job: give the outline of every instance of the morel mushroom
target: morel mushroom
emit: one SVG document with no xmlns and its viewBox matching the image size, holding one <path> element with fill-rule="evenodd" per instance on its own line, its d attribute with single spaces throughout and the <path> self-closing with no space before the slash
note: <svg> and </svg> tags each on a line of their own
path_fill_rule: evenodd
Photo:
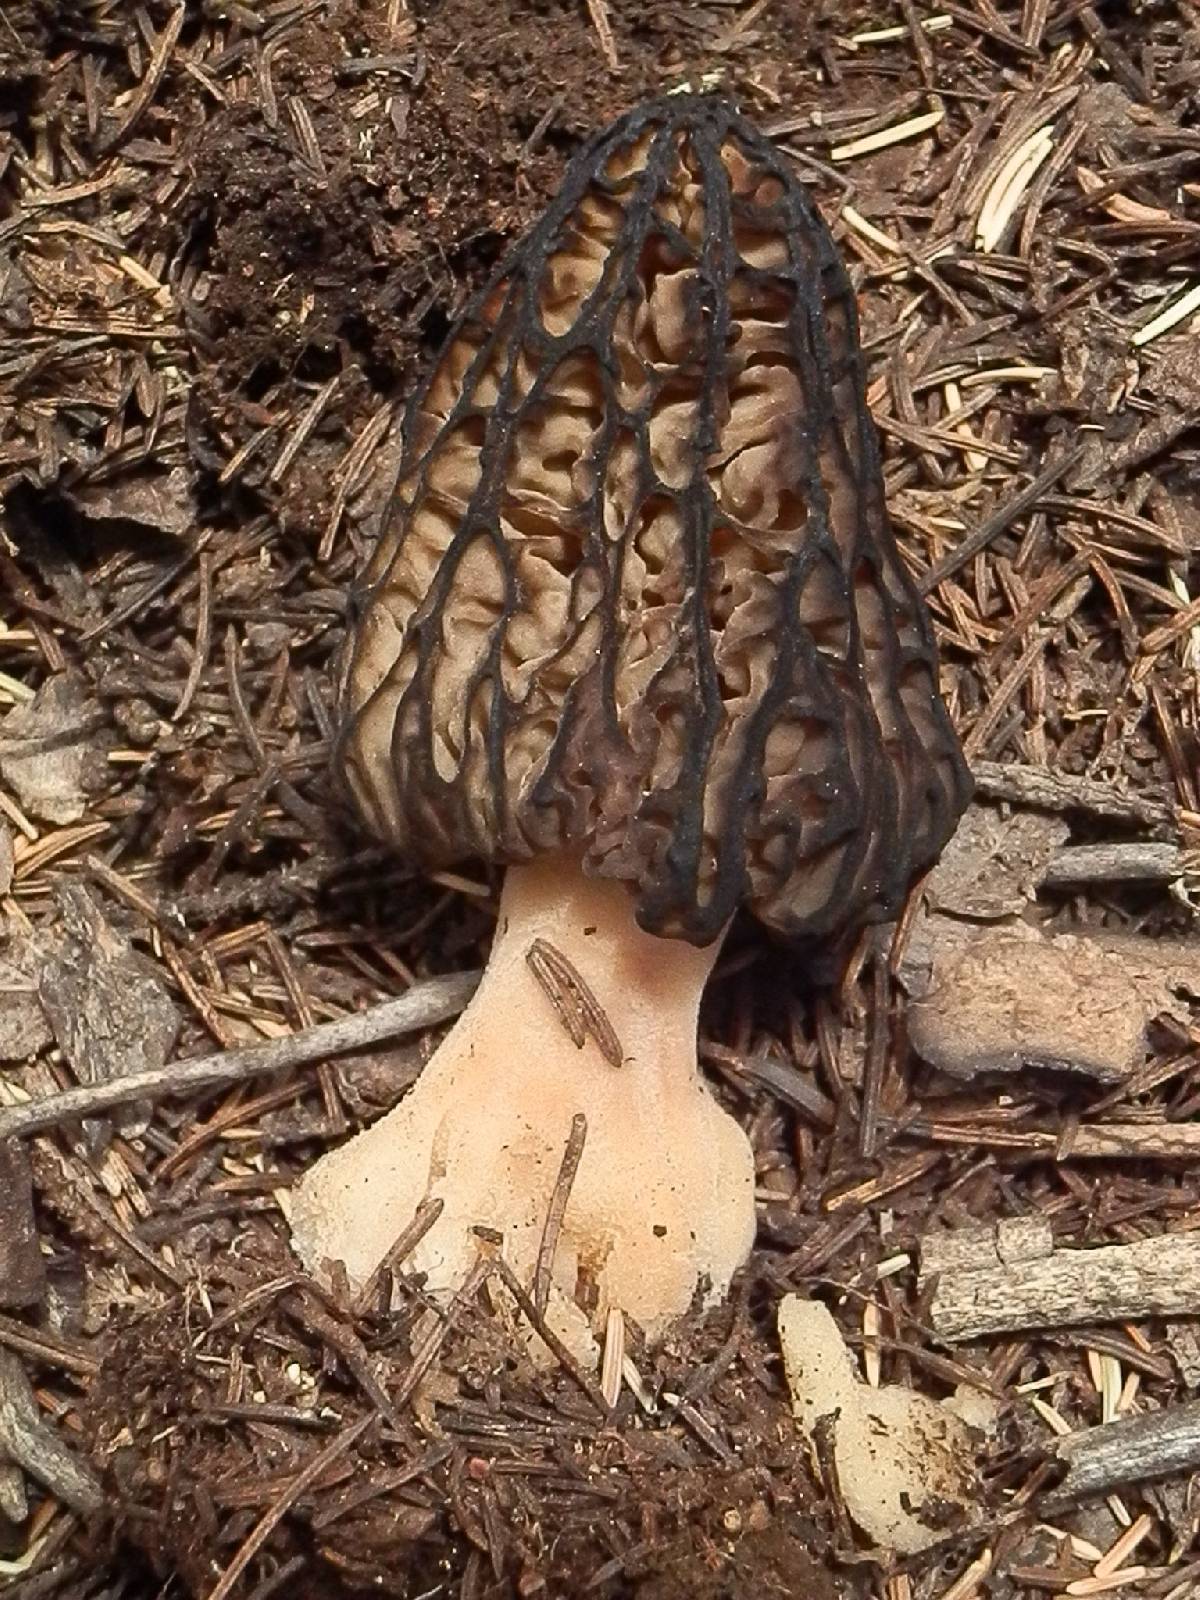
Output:
<svg viewBox="0 0 1200 1600">
<path fill-rule="evenodd" d="M 966 769 L 939 694 L 931 626 L 892 542 L 864 383 L 853 295 L 829 233 L 778 152 L 721 99 L 677 97 L 641 107 L 592 140 L 570 167 L 558 198 L 461 317 L 409 408 L 391 513 L 365 572 L 346 669 L 341 763 L 356 805 L 374 833 L 426 868 L 479 857 L 508 866 L 494 951 L 477 994 L 404 1101 L 374 1125 L 316 1164 L 294 1196 L 294 1240 L 312 1270 L 343 1262 L 351 1286 L 365 1282 L 426 1199 L 444 1206 L 408 1262 L 436 1293 L 461 1284 L 480 1248 L 476 1224 L 498 1231 L 516 1275 L 532 1284 L 552 1202 L 566 1195 L 548 1281 L 538 1281 L 550 1324 L 579 1350 L 615 1306 L 656 1336 L 697 1298 L 722 1296 L 754 1240 L 753 1158 L 743 1131 L 703 1087 L 695 1054 L 698 1000 L 732 916 L 743 905 L 774 932 L 819 947 L 895 911 L 916 874 L 932 864 L 967 799 Z M 558 1180 L 572 1128 L 584 1143 L 569 1190 Z"/>
</svg>

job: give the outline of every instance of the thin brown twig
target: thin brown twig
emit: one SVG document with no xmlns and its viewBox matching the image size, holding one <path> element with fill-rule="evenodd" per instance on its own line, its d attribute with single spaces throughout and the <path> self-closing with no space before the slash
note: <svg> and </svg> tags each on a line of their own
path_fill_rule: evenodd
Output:
<svg viewBox="0 0 1200 1600">
<path fill-rule="evenodd" d="M 24 1325 L 0 1314 L 0 1345 L 48 1365 L 86 1377 L 94 1377 L 100 1371 L 100 1360 L 88 1353 L 85 1347 L 67 1341 L 63 1336 Z"/>
<path fill-rule="evenodd" d="M 891 1034 L 891 1022 L 889 1012 L 889 974 L 885 950 L 876 944 L 871 969 L 871 993 L 867 1045 L 859 1126 L 859 1154 L 866 1159 L 874 1156 L 878 1135 L 878 1118 Z"/>
<path fill-rule="evenodd" d="M 227 1600 L 242 1574 L 279 1524 L 304 1492 L 317 1482 L 327 1469 L 348 1453 L 377 1418 L 371 1411 L 344 1430 L 313 1458 L 292 1480 L 245 1538 L 219 1580 L 208 1596 L 208 1600 Z"/>
<path fill-rule="evenodd" d="M 587 9 L 601 47 L 606 63 L 611 71 L 616 72 L 620 66 L 608 8 L 607 0 L 587 0 Z"/>
<path fill-rule="evenodd" d="M 210 551 L 202 550 L 198 559 L 199 593 L 197 603 L 196 637 L 187 677 L 179 699 L 171 716 L 172 722 L 178 722 L 186 716 L 200 687 L 201 680 L 208 662 L 211 645 L 212 617 L 212 585 L 214 558 Z"/>
<path fill-rule="evenodd" d="M 413 1395 L 455 1327 L 461 1314 L 479 1292 L 492 1271 L 502 1264 L 499 1257 L 488 1254 L 480 1256 L 452 1300 L 444 1315 L 432 1328 L 414 1352 L 410 1365 L 394 1396 L 394 1406 L 398 1408 L 404 1405 Z"/>
<path fill-rule="evenodd" d="M 986 548 L 1020 517 L 1033 508 L 1045 493 L 1051 488 L 1082 458 L 1083 444 L 1075 443 L 1059 456 L 1047 463 L 1031 482 L 997 510 L 920 578 L 919 586 L 923 594 L 929 594 Z"/>
<path fill-rule="evenodd" d="M 357 1317 L 366 1314 L 374 1305 L 385 1275 L 394 1273 L 417 1246 L 444 1211 L 445 1201 L 440 1197 L 427 1196 L 419 1205 L 412 1219 L 397 1237 L 355 1298 L 352 1310 Z"/>
<path fill-rule="evenodd" d="M 607 1416 L 609 1411 L 608 1403 L 598 1384 L 584 1369 L 550 1327 L 502 1255 L 497 1254 L 492 1261 L 495 1269 L 533 1329 L 548 1347 L 560 1365 L 593 1403 L 602 1416 Z"/>
<path fill-rule="evenodd" d="M 92 1469 L 69 1450 L 52 1424 L 42 1418 L 34 1392 L 21 1362 L 8 1352 L 0 1352 L 0 1460 L 11 1460 L 64 1503 L 85 1514 L 94 1515 L 103 1505 L 103 1494 L 100 1483 Z"/>
<path fill-rule="evenodd" d="M 27 1135 L 145 1099 L 170 1098 L 201 1093 L 211 1088 L 302 1065 L 327 1056 L 340 1054 L 451 1019 L 463 1009 L 478 984 L 479 974 L 472 972 L 423 981 L 402 995 L 362 1013 L 357 1013 L 261 1044 L 222 1052 L 78 1088 L 0 1112 L 0 1140 Z"/>
<path fill-rule="evenodd" d="M 181 3 L 170 15 L 157 40 L 144 77 L 128 103 L 117 125 L 95 142 L 98 156 L 106 156 L 118 147 L 131 132 L 149 107 L 166 72 L 183 27 L 188 7 Z"/>
</svg>

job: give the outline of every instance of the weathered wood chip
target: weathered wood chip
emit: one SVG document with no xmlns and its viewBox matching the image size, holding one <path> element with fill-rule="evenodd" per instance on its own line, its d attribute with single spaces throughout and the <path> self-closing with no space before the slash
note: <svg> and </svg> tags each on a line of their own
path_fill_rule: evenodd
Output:
<svg viewBox="0 0 1200 1600">
<path fill-rule="evenodd" d="M 26 1151 L 16 1140 L 0 1141 L 0 1307 L 16 1309 L 39 1305 L 45 1293 L 45 1271 L 39 1247 L 33 1207 L 32 1180 Z"/>
<path fill-rule="evenodd" d="M 49 678 L 27 703 L 15 707 L 0 723 L 0 777 L 26 813 L 40 820 L 60 825 L 80 820 L 85 808 L 85 782 L 90 757 L 96 749 L 94 736 L 103 718 L 78 681 L 64 673 Z"/>
<path fill-rule="evenodd" d="M 0 1061 L 20 1061 L 33 1057 L 51 1043 L 53 1036 L 38 997 L 38 971 L 40 958 L 31 938 L 19 935 L 0 947 Z"/>
<path fill-rule="evenodd" d="M 967 927 L 943 917 L 929 917 L 916 929 L 905 954 L 900 976 L 912 999 L 908 1019 L 912 1046 L 926 1062 L 960 1079 L 1033 1068 L 1119 1083 L 1136 1071 L 1147 1057 L 1147 1026 L 1158 1013 L 1188 1010 L 1179 993 L 1194 994 L 1200 981 L 1200 945 L 1192 941 L 1074 935 L 1047 936 L 1023 923 Z"/>
<path fill-rule="evenodd" d="M 61 921 L 44 939 L 44 960 L 39 982 L 39 997 L 58 1044 L 81 1084 L 94 1084 L 162 1067 L 175 1047 L 180 1017 L 165 987 L 151 966 L 133 950 L 127 938 L 107 922 L 88 890 L 76 883 L 64 883 L 55 890 Z"/>
<path fill-rule="evenodd" d="M 1035 896 L 1049 862 L 1070 834 L 1070 825 L 1061 817 L 1037 811 L 1019 810 L 1003 815 L 998 808 L 975 804 L 968 809 L 940 861 L 928 878 L 924 895 L 933 910 L 985 920 L 1020 913 Z"/>
<path fill-rule="evenodd" d="M 196 529 L 198 516 L 191 470 L 175 466 L 168 471 L 148 474 L 144 471 L 94 483 L 84 480 L 71 488 L 68 499 L 85 518 L 130 522 L 173 537 L 184 537 Z"/>
</svg>

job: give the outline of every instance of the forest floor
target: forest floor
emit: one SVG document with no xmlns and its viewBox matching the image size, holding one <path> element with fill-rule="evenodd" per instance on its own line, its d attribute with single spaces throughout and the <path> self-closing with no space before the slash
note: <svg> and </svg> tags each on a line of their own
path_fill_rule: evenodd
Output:
<svg viewBox="0 0 1200 1600">
<path fill-rule="evenodd" d="M 1187 1248 L 1200 1226 L 1200 1173 L 1187 1138 L 1200 1103 L 1200 947 L 1194 939 L 1200 641 L 1200 14 L 1192 0 L 871 0 L 413 0 L 10 0 L 0 28 L 0 1107 L 304 1030 L 482 961 L 494 922 L 494 884 L 481 868 L 426 881 L 362 842 L 330 790 L 331 664 L 343 632 L 346 589 L 375 530 L 398 404 L 466 298 L 546 203 L 583 136 L 648 95 L 687 85 L 729 93 L 808 182 L 853 271 L 896 534 L 936 621 L 946 694 L 980 790 L 941 909 L 1125 951 L 1124 961 L 1165 970 L 1132 1062 L 998 1077 L 979 1063 L 938 1071 L 910 1047 L 902 941 L 865 937 L 838 988 L 811 991 L 761 933 L 737 927 L 705 1003 L 700 1057 L 756 1148 L 760 1241 L 731 1301 L 650 1351 L 631 1338 L 627 1383 L 610 1409 L 565 1364 L 534 1371 L 484 1298 L 459 1308 L 434 1349 L 422 1348 L 419 1287 L 399 1314 L 337 1306 L 307 1284 L 286 1251 L 286 1189 L 316 1154 L 396 1100 L 426 1059 L 435 1034 L 0 1140 L 0 1590 L 30 1600 L 331 1596 L 358 1586 L 394 1596 L 940 1600 L 1103 1594 L 1182 1600 L 1199 1583 L 1196 1395 L 1200 1350 L 1185 1266 L 1104 1314 L 1039 1311 L 972 1337 L 942 1328 L 926 1242 L 951 1230 L 1040 1218 L 1055 1247 Z M 944 1537 L 908 1560 L 877 1550 L 848 1511 L 834 1448 L 810 1448 L 793 1425 L 776 1320 L 790 1293 L 829 1304 L 867 1382 L 943 1397 L 963 1385 L 990 1401 L 975 1503 L 950 1508 Z M 1146 1458 L 1065 1494 L 1057 1440 L 1138 1416 L 1167 1429 Z M 1054 979 L 1064 1011 L 1092 1003 L 1070 960 Z"/>
</svg>

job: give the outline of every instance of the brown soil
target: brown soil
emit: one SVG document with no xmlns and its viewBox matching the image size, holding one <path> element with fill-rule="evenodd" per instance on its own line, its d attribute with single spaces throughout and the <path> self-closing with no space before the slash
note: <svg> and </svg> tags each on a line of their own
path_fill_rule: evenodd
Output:
<svg viewBox="0 0 1200 1600">
<path fill-rule="evenodd" d="M 508 1583 L 545 1595 L 734 1596 L 786 1594 L 803 1574 L 814 1600 L 849 1594 L 813 1558 L 832 1536 L 800 1442 L 781 1423 L 779 1372 L 733 1370 L 716 1378 L 705 1404 L 738 1420 L 717 1443 L 724 1459 L 685 1429 L 647 1425 L 630 1399 L 605 1423 L 575 1384 L 559 1373 L 535 1378 L 490 1320 L 473 1314 L 457 1333 L 407 1418 L 385 1425 L 305 1491 L 270 1549 L 280 1563 L 304 1557 L 290 1592 L 326 1596 L 332 1584 L 405 1595 L 424 1593 L 452 1570 L 478 1595 L 508 1593 Z M 119 1526 L 145 1549 L 163 1575 L 175 1571 L 197 1595 L 212 1585 L 214 1548 L 251 1527 L 294 1476 L 294 1362 L 323 1340 L 327 1418 L 315 1441 L 324 1445 L 362 1404 L 361 1383 L 389 1393 L 406 1371 L 395 1320 L 360 1319 L 355 1327 L 296 1285 L 294 1261 L 269 1244 L 262 1259 L 214 1258 L 205 1276 L 206 1306 L 189 1296 L 149 1316 L 122 1317 L 84 1423 L 114 1491 Z M 677 1351 L 646 1363 L 646 1379 L 666 1412 L 672 1387 L 728 1356 L 729 1317 L 684 1331 Z M 235 1369 L 263 1390 L 250 1409 L 224 1401 Z M 274 1423 L 247 1420 L 260 1405 L 279 1407 Z M 414 1445 L 427 1467 L 411 1470 Z"/>
<path fill-rule="evenodd" d="M 1082 774 L 1160 810 L 1173 841 L 1193 844 L 1199 813 L 1193 603 L 1200 524 L 1194 358 L 1180 333 L 1135 356 L 1130 332 L 1196 278 L 1196 18 L 1187 4 L 946 4 L 951 26 L 922 34 L 923 5 L 608 1 L 615 71 L 584 0 L 192 5 L 161 63 L 175 8 L 15 0 L 0 24 L 0 714 L 58 677 L 77 684 L 88 733 L 74 821 L 27 815 L 0 781 L 0 958 L 34 974 L 63 931 L 63 884 L 84 884 L 177 1010 L 181 1058 L 278 1034 L 371 1004 L 415 978 L 475 966 L 490 934 L 487 883 L 425 882 L 363 847 L 334 804 L 327 775 L 331 680 L 347 585 L 375 528 L 394 403 L 506 244 L 537 215 L 583 135 L 652 91 L 718 81 L 795 156 L 855 271 L 893 511 L 909 565 L 930 574 L 949 703 L 975 763 Z M 1034 1139 L 1114 1109 L 1086 1084 L 948 1085 L 911 1056 L 885 946 L 864 941 L 839 989 L 813 995 L 786 955 L 739 928 L 705 1008 L 703 1060 L 754 1141 L 763 1192 L 759 1246 L 734 1306 L 684 1326 L 665 1351 L 631 1350 L 646 1390 L 604 1418 L 568 1371 L 531 1372 L 482 1303 L 466 1307 L 422 1385 L 406 1392 L 423 1330 L 419 1289 L 401 1314 L 349 1316 L 294 1276 L 279 1197 L 309 1159 L 402 1092 L 429 1041 L 36 1138 L 0 1197 L 0 1254 L 25 1234 L 8 1218 L 31 1179 L 42 1246 L 27 1299 L 0 1304 L 0 1343 L 27 1361 L 43 1414 L 103 1478 L 107 1513 L 89 1523 L 34 1484 L 27 1520 L 0 1519 L 0 1552 L 19 1600 L 145 1600 L 164 1591 L 209 1596 L 253 1538 L 237 1600 L 369 1590 L 405 1597 L 937 1599 L 985 1546 L 993 1565 L 966 1600 L 1043 1595 L 1052 1559 L 1066 1583 L 1092 1569 L 1037 1527 L 1050 1432 L 1020 1386 L 1033 1383 L 1073 1428 L 1100 1420 L 1095 1350 L 1106 1349 L 1151 1409 L 1188 1397 L 1158 1324 L 995 1339 L 950 1352 L 931 1333 L 914 1263 L 929 1228 L 1044 1213 L 1064 1243 L 1109 1243 L 1198 1225 L 1200 1177 L 1166 1161 L 1085 1164 Z M 774 1315 L 790 1290 L 826 1297 L 857 1348 L 867 1302 L 878 1308 L 884 1377 L 941 1396 L 966 1376 L 1006 1396 L 986 1471 L 1002 1513 L 900 1570 L 848 1526 L 831 1473 L 796 1441 L 781 1375 Z M 1020 111 L 1075 142 L 995 252 L 974 249 L 983 179 Z M 1026 910 L 1046 926 L 1180 934 L 1192 924 L 1184 880 L 1044 894 Z M 1200 1106 L 1195 1028 L 1184 1005 L 1158 1024 L 1152 1057 L 1118 1112 L 1186 1123 Z M 1137 1558 L 1166 1597 L 1195 1530 L 1187 1482 L 1122 1490 L 1124 1515 L 1154 1518 Z M 955 566 L 954 554 L 1066 440 L 1084 452 L 1053 490 Z M 37 1014 L 4 1082 L 39 1097 L 73 1080 Z M 944 123 L 860 161 L 832 162 L 835 144 L 935 104 Z M 1104 808 L 1064 805 L 1075 844 L 1130 835 Z M 1105 1502 L 1061 1513 L 1068 1530 L 1103 1548 L 1119 1531 Z M 963 420 L 979 369 L 1018 366 L 1051 374 L 997 383 Z M 914 30 L 877 45 L 848 45 L 848 35 L 910 18 Z M 318 1453 L 361 1422 L 354 1448 L 322 1468 Z M 840 214 L 846 200 L 895 250 Z M 1103 175 L 1089 199 L 1078 166 Z"/>
</svg>

